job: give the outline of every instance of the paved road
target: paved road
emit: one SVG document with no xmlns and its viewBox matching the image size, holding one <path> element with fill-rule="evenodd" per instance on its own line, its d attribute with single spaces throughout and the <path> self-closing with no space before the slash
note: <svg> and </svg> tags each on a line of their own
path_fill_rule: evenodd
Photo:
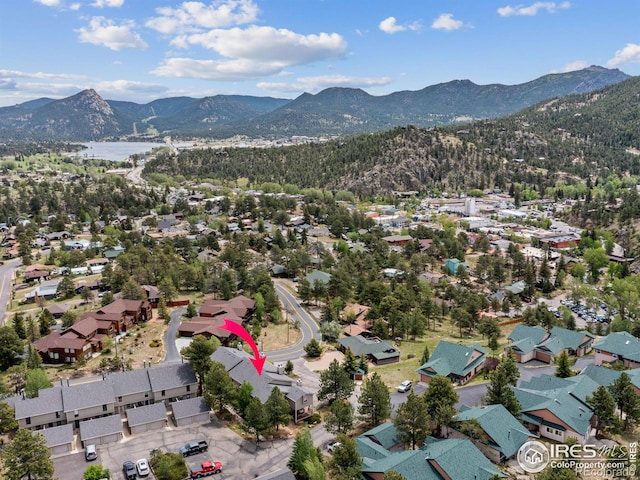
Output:
<svg viewBox="0 0 640 480">
<path fill-rule="evenodd" d="M 301 340 L 295 345 L 275 351 L 265 352 L 268 360 L 275 363 L 284 362 L 288 360 L 294 360 L 303 357 L 305 353 L 303 348 L 313 337 L 320 342 L 321 336 L 318 325 L 315 320 L 299 303 L 294 295 L 293 295 L 283 286 L 276 280 L 274 284 L 276 292 L 284 308 L 288 310 L 289 321 L 294 322 L 298 322 L 302 335 Z"/>
<path fill-rule="evenodd" d="M 166 347 L 166 352 L 164 362 L 167 363 L 176 363 L 182 361 L 182 358 L 178 350 L 176 343 L 176 334 L 181 320 L 181 316 L 186 312 L 186 308 L 178 308 L 170 314 L 171 319 L 168 327 L 165 333 L 164 343 Z"/>
<path fill-rule="evenodd" d="M 3 265 L 0 265 L 0 325 L 4 324 L 7 307 L 12 291 L 12 280 L 16 268 L 21 265 L 21 259 L 14 259 L 10 260 L 6 260 Z"/>
</svg>

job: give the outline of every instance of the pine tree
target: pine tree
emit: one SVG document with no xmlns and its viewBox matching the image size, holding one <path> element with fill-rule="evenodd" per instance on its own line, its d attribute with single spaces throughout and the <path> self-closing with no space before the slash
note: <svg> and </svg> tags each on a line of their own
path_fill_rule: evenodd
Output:
<svg viewBox="0 0 640 480">
<path fill-rule="evenodd" d="M 290 414 L 290 405 L 278 387 L 273 387 L 269 396 L 265 404 L 265 408 L 268 420 L 269 426 L 275 427 L 276 431 L 279 430 L 279 425 L 287 425 L 291 419 Z"/>
<path fill-rule="evenodd" d="M 613 423 L 615 407 L 615 400 L 609 392 L 607 388 L 603 386 L 599 386 L 592 396 L 587 396 L 586 401 L 592 408 L 593 412 L 596 417 L 596 437 L 598 437 L 599 433 L 602 429 L 612 425 Z"/>
<path fill-rule="evenodd" d="M 372 376 L 365 379 L 362 386 L 362 390 L 359 399 L 360 406 L 358 410 L 360 414 L 370 425 L 374 426 L 378 425 L 389 417 L 391 410 L 390 396 L 388 389 L 376 371 Z"/>
<path fill-rule="evenodd" d="M 430 433 L 428 426 L 430 420 L 426 411 L 424 399 L 416 395 L 412 389 L 408 395 L 405 402 L 398 407 L 397 414 L 393 420 L 393 423 L 397 431 L 397 436 L 400 441 L 411 446 L 412 451 L 421 447 L 425 439 Z"/>
<path fill-rule="evenodd" d="M 54 464 L 51 458 L 51 454 L 46 444 L 45 438 L 40 434 L 27 429 L 19 429 L 15 436 L 2 451 L 0 454 L 4 469 L 5 478 L 8 480 L 21 480 L 27 478 L 34 480 L 45 480 L 53 478 L 54 470 Z"/>
<path fill-rule="evenodd" d="M 317 395 L 319 400 L 328 400 L 330 404 L 337 400 L 343 400 L 348 399 L 355 387 L 354 382 L 335 358 L 330 364 L 328 368 L 320 373 L 320 388 Z"/>
<path fill-rule="evenodd" d="M 573 376 L 574 374 L 573 370 L 571 369 L 572 363 L 570 359 L 566 350 L 563 350 L 556 360 L 556 367 L 555 376 L 561 378 L 567 378 Z"/>
</svg>

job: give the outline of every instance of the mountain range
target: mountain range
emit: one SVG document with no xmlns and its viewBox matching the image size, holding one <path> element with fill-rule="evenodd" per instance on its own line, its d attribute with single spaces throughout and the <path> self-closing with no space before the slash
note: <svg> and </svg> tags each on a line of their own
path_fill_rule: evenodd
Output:
<svg viewBox="0 0 640 480">
<path fill-rule="evenodd" d="M 468 80 L 456 80 L 427 87 L 417 91 L 401 91 L 382 96 L 373 96 L 360 89 L 346 88 L 328 88 L 314 95 L 307 92 L 292 100 L 279 98 L 235 95 L 218 95 L 204 98 L 178 97 L 160 99 L 144 104 L 103 99 L 95 90 L 89 89 L 59 100 L 43 98 L 0 109 L 0 141 L 7 142 L 34 140 L 72 141 L 146 139 L 159 136 L 225 138 L 236 135 L 272 138 L 296 136 L 349 135 L 388 130 L 398 126 L 432 127 L 506 116 L 547 99 L 594 91 L 627 79 L 628 75 L 617 69 L 592 66 L 578 71 L 547 75 L 519 85 L 478 85 Z"/>
</svg>

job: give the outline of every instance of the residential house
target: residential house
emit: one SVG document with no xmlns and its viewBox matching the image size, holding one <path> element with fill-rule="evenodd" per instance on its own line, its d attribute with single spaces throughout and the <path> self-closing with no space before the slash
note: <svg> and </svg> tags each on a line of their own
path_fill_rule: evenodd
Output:
<svg viewBox="0 0 640 480">
<path fill-rule="evenodd" d="M 413 236 L 407 235 L 392 235 L 386 236 L 381 238 L 381 240 L 386 242 L 390 247 L 400 247 L 404 245 L 409 242 L 414 240 Z"/>
<path fill-rule="evenodd" d="M 149 378 L 148 369 L 145 368 L 113 373 L 109 374 L 106 378 L 113 386 L 115 398 L 115 412 L 121 414 L 126 410 L 147 405 L 154 403 L 154 399 Z"/>
<path fill-rule="evenodd" d="M 588 365 L 580 371 L 580 375 L 584 375 L 590 378 L 599 385 L 610 387 L 620 376 L 623 372 L 615 369 L 591 364 L 593 365 Z M 636 393 L 636 394 L 640 396 L 640 369 L 624 370 L 624 372 L 630 377 L 631 383 Z"/>
<path fill-rule="evenodd" d="M 640 339 L 626 332 L 623 331 L 611 333 L 602 339 L 595 345 L 595 352 L 594 365 L 610 364 L 621 362 L 625 367 L 634 369 L 640 367 Z"/>
<path fill-rule="evenodd" d="M 26 283 L 37 281 L 42 281 L 50 279 L 51 275 L 50 271 L 44 270 L 33 270 L 25 272 L 24 279 Z"/>
<path fill-rule="evenodd" d="M 591 424 L 593 412 L 587 402 L 587 397 L 592 395 L 598 387 L 597 383 L 587 376 L 581 375 L 565 379 L 548 375 L 534 377 L 527 382 L 521 382 L 518 388 L 513 387 L 514 392 L 521 405 L 520 417 L 525 426 L 534 434 L 560 442 L 565 442 L 570 437 L 576 437 L 581 445 L 588 441 L 592 434 Z"/>
<path fill-rule="evenodd" d="M 228 346 L 232 339 L 236 338 L 236 335 L 226 329 L 218 328 L 225 325 L 225 320 L 230 320 L 242 325 L 242 319 L 234 316 L 198 317 L 182 321 L 177 330 L 178 334 L 182 337 L 192 337 L 197 335 L 201 335 L 207 338 L 214 336 L 219 339 L 223 346 Z"/>
<path fill-rule="evenodd" d="M 553 362 L 556 357 L 564 351 L 570 356 L 580 357 L 586 355 L 592 350 L 595 337 L 587 331 L 575 331 L 556 326 L 549 331 L 539 326 L 528 326 L 520 324 L 516 326 L 508 338 L 509 344 L 504 348 L 510 350 L 518 362 L 525 363 L 533 359 L 549 363 Z"/>
<path fill-rule="evenodd" d="M 54 331 L 47 336 L 38 340 L 34 345 L 45 364 L 52 364 L 75 363 L 82 357 L 89 358 L 92 352 L 92 346 L 90 341 L 84 338 L 79 337 L 72 332 L 67 334 Z"/>
<path fill-rule="evenodd" d="M 206 300 L 199 310 L 200 317 L 220 317 L 231 318 L 235 317 L 241 324 L 249 320 L 253 314 L 255 309 L 255 301 L 243 295 L 239 295 L 229 300 L 213 300 L 215 299 Z"/>
<path fill-rule="evenodd" d="M 152 318 L 152 308 L 149 302 L 145 300 L 118 299 L 96 311 L 96 318 L 102 315 L 104 318 L 108 318 L 115 322 L 114 327 L 120 332 L 125 331 L 134 324 L 146 322 Z"/>
<path fill-rule="evenodd" d="M 61 387 L 54 387 L 40 390 L 38 397 L 24 399 L 19 397 L 15 399 L 14 406 L 15 417 L 20 428 L 38 429 L 45 428 L 49 428 L 65 424 L 66 420 L 64 415 L 64 411 Z"/>
<path fill-rule="evenodd" d="M 316 281 L 323 285 L 328 285 L 331 278 L 331 274 L 318 270 L 314 270 L 305 276 L 305 280 L 313 287 Z"/>
<path fill-rule="evenodd" d="M 483 438 L 479 440 L 470 439 L 486 457 L 494 463 L 502 463 L 514 457 L 522 445 L 534 436 L 501 404 L 478 407 L 471 407 L 463 406 L 455 418 L 451 427 L 447 427 L 447 438 L 456 437 L 467 437 L 460 432 L 461 423 L 473 420 L 477 421 L 484 434 Z"/>
<path fill-rule="evenodd" d="M 377 365 L 381 365 L 398 362 L 400 359 L 400 351 L 388 341 L 382 340 L 377 337 L 372 337 L 368 338 L 361 335 L 355 335 L 338 339 L 339 349 L 344 352 L 348 347 L 356 357 L 363 357 Z"/>
<path fill-rule="evenodd" d="M 452 382 L 462 385 L 466 383 L 483 371 L 485 359 L 487 354 L 486 350 L 479 345 L 468 346 L 444 341 L 440 341 L 429 360 L 418 369 L 419 381 L 427 383 L 436 375 L 448 376 Z"/>
<path fill-rule="evenodd" d="M 469 269 L 468 265 L 464 262 L 463 262 L 456 258 L 452 258 L 445 261 L 445 270 L 449 275 L 456 276 L 461 265 L 465 270 Z"/>
<path fill-rule="evenodd" d="M 349 304 L 342 310 L 342 318 L 349 323 L 343 330 L 343 333 L 347 336 L 361 335 L 365 337 L 371 336 L 370 329 L 372 327 L 372 323 L 366 316 L 371 307 L 357 304 Z"/>
<path fill-rule="evenodd" d="M 284 368 L 265 362 L 261 376 L 259 375 L 250 360 L 251 356 L 242 350 L 226 347 L 220 347 L 210 356 L 213 361 L 222 363 L 236 385 L 241 386 L 245 381 L 253 386 L 252 396 L 258 398 L 262 403 L 266 402 L 273 388 L 279 388 L 290 403 L 292 410 L 292 415 L 296 421 L 312 416 L 314 405 L 313 392 L 301 386 L 293 379 L 283 374 Z"/>
<path fill-rule="evenodd" d="M 105 381 L 96 381 L 76 385 L 66 388 L 62 388 L 62 400 L 64 411 L 65 423 L 72 423 L 76 429 L 82 420 L 92 419 L 112 415 L 115 413 L 115 396 L 112 382 Z"/>
<path fill-rule="evenodd" d="M 393 470 L 413 480 L 488 480 L 493 476 L 505 477 L 503 473 L 486 458 L 469 440 L 457 438 L 439 439 L 428 437 L 423 447 L 416 450 L 392 450 L 379 443 L 380 432 L 370 431 L 356 438 L 357 449 L 363 461 L 362 470 L 363 479 L 382 480 L 386 472 Z M 392 436 L 392 427 L 387 427 L 383 435 L 387 438 Z"/>
<path fill-rule="evenodd" d="M 190 363 L 174 364 L 164 365 L 160 367 L 150 368 L 146 370 L 148 374 L 152 393 L 155 403 L 163 401 L 168 405 L 171 402 L 190 398 L 198 395 L 198 383 Z"/>
</svg>

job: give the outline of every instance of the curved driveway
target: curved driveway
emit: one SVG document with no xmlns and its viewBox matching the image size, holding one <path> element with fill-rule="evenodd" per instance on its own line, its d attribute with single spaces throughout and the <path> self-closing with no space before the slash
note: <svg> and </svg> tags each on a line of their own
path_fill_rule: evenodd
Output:
<svg viewBox="0 0 640 480">
<path fill-rule="evenodd" d="M 321 340 L 321 334 L 317 323 L 313 317 L 301 306 L 295 296 L 291 294 L 287 288 L 283 286 L 276 280 L 274 283 L 275 290 L 283 306 L 288 312 L 289 320 L 295 323 L 297 321 L 302 334 L 300 341 L 295 345 L 274 351 L 262 352 L 267 356 L 267 360 L 277 363 L 300 358 L 305 355 L 304 346 L 313 338 L 319 341 Z"/>
<path fill-rule="evenodd" d="M 321 340 L 321 334 L 317 323 L 314 319 L 299 303 L 295 296 L 290 293 L 287 288 L 278 283 L 278 281 L 274 281 L 274 287 L 283 307 L 288 311 L 289 320 L 292 322 L 298 322 L 302 335 L 300 341 L 294 345 L 282 349 L 262 352 L 266 356 L 268 361 L 275 363 L 279 363 L 297 359 L 304 356 L 304 346 L 313 338 L 319 341 Z M 171 313 L 171 320 L 168 328 L 165 334 L 166 353 L 164 362 L 169 363 L 182 361 L 181 356 L 176 345 L 176 336 L 182 314 L 187 310 L 184 308 L 180 308 Z"/>
</svg>

